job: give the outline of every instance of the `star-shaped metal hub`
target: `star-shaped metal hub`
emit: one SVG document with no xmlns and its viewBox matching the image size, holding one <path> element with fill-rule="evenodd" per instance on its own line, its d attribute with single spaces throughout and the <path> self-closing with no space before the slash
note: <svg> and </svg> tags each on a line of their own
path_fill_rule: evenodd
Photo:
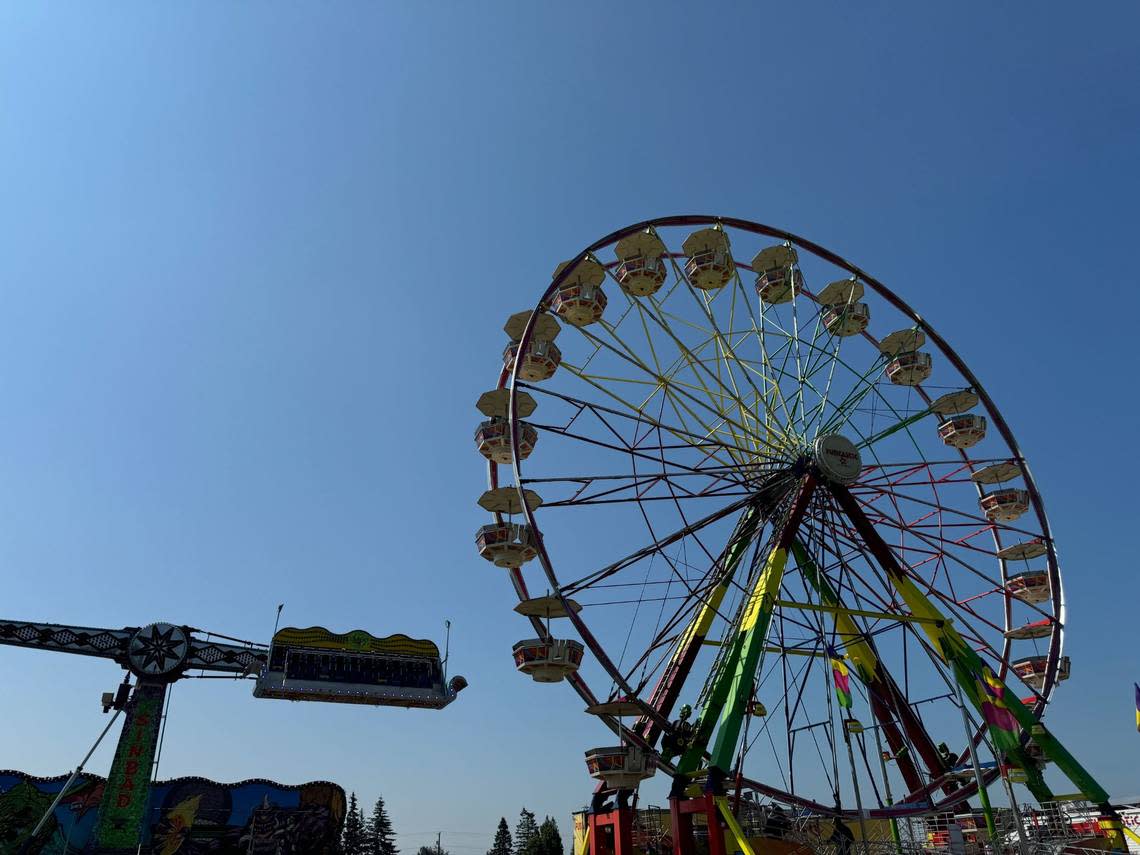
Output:
<svg viewBox="0 0 1140 855">
<path fill-rule="evenodd" d="M 154 623 L 139 630 L 130 640 L 128 653 L 130 667 L 137 675 L 152 677 L 166 676 L 176 672 L 185 661 L 189 652 L 189 639 L 184 629 L 168 623 Z"/>
</svg>

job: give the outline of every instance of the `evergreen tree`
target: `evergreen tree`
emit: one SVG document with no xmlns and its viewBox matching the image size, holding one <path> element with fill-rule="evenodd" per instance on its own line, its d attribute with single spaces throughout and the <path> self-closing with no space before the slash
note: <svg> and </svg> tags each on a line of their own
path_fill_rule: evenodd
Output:
<svg viewBox="0 0 1140 855">
<path fill-rule="evenodd" d="M 382 796 L 377 799 L 367 824 L 365 850 L 366 855 L 398 855 L 399 851 L 395 843 L 395 836 Z"/>
<path fill-rule="evenodd" d="M 417 854 L 418 855 L 451 855 L 448 851 L 443 849 L 438 845 L 433 846 L 421 846 Z"/>
<path fill-rule="evenodd" d="M 561 835 L 556 822 L 552 817 L 546 816 L 537 833 L 537 855 L 564 855 L 564 849 Z"/>
<path fill-rule="evenodd" d="M 496 831 L 492 847 L 486 855 L 513 855 L 513 847 L 511 834 L 505 818 L 501 818 Z"/>
<path fill-rule="evenodd" d="M 363 814 L 358 805 L 354 791 L 350 796 L 347 814 L 346 814 L 342 839 L 342 849 L 343 855 L 367 855 L 366 848 L 366 832 Z"/>
<path fill-rule="evenodd" d="M 523 807 L 521 811 L 514 835 L 514 846 L 513 855 L 537 855 L 538 829 L 534 814 Z"/>
</svg>

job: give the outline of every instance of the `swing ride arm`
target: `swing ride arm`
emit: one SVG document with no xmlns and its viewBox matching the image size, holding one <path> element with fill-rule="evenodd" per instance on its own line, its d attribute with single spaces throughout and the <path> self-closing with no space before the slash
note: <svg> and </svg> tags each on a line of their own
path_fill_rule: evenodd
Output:
<svg viewBox="0 0 1140 855">
<path fill-rule="evenodd" d="M 1113 813 L 1108 794 L 1065 748 L 1044 727 L 965 641 L 947 619 L 907 576 L 887 544 L 883 541 L 863 511 L 857 499 L 844 487 L 831 484 L 829 488 L 865 543 L 913 614 L 930 618 L 941 618 L 941 622 L 923 622 L 922 626 L 935 650 L 943 661 L 950 666 L 964 694 L 986 722 L 989 734 L 998 751 L 1005 754 L 1005 759 L 1026 771 L 1030 792 L 1040 801 L 1050 800 L 1053 796 L 1035 762 L 1031 761 L 1022 747 L 1021 738 L 1003 713 L 1007 713 L 1041 748 L 1043 752 L 1090 800 L 1099 805 L 1102 811 Z"/>
<path fill-rule="evenodd" d="M 867 689 L 872 711 L 880 725 L 899 766 L 899 770 L 912 795 L 923 791 L 924 785 L 912 757 L 904 750 L 908 746 L 897 724 L 901 724 L 932 779 L 940 778 L 949 770 L 927 732 L 908 703 L 903 700 L 897 685 L 880 660 L 872 640 L 859 629 L 851 615 L 844 611 L 838 595 L 797 537 L 792 544 L 793 554 L 802 573 L 819 595 L 823 604 L 832 608 L 836 630 L 844 651 L 855 667 L 856 674 Z M 954 787 L 950 783 L 943 788 L 948 794 Z"/>
<path fill-rule="evenodd" d="M 722 777 L 731 769 L 747 705 L 768 637 L 773 612 L 783 578 L 789 549 L 815 488 L 815 476 L 806 474 L 791 504 L 761 573 L 756 580 L 740 613 L 740 619 L 718 670 L 713 676 L 709 695 L 696 728 L 693 742 L 682 755 L 677 766 L 677 775 L 691 775 L 700 767 L 706 749 L 715 734 L 708 767 Z M 711 786 L 717 787 L 710 777 Z"/>
<path fill-rule="evenodd" d="M 113 660 L 121 666 L 130 669 L 131 643 L 146 628 L 126 627 L 121 629 L 77 626 L 14 620 L 0 620 L 0 645 L 16 646 L 48 651 L 83 655 Z M 240 676 L 254 673 L 266 663 L 267 650 L 257 645 L 249 644 L 232 644 L 195 637 L 196 630 L 191 627 L 183 627 L 187 641 L 185 656 L 179 671 L 194 669 Z"/>
</svg>

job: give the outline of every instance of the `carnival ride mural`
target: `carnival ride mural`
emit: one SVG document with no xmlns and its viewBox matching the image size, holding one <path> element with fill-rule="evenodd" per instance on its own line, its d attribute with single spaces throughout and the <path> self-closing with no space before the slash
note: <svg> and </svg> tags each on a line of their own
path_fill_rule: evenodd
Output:
<svg viewBox="0 0 1140 855">
<path fill-rule="evenodd" d="M 185 777 L 153 784 L 148 821 L 143 830 L 144 850 L 159 855 L 220 855 L 258 853 L 319 855 L 333 852 L 346 812 L 345 792 L 337 784 L 320 781 L 291 787 L 260 778 L 225 784 L 198 777 Z M 76 778 L 35 840 L 30 834 L 68 779 L 65 775 L 45 779 L 14 770 L 0 771 L 0 855 L 19 852 L 34 855 L 62 855 L 85 852 L 92 841 L 99 804 L 107 782 L 103 777 L 85 774 Z"/>
</svg>

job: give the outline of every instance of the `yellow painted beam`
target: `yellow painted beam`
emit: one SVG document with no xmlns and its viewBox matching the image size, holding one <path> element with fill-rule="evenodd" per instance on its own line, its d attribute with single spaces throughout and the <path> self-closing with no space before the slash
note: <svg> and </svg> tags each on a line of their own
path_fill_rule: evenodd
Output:
<svg viewBox="0 0 1140 855">
<path fill-rule="evenodd" d="M 926 623 L 941 626 L 951 622 L 951 619 L 942 618 L 924 617 L 866 610 L 844 608 L 837 606 L 809 603 L 802 603 L 784 600 L 777 600 L 774 605 L 781 607 L 848 615 L 891 620 L 903 622 Z"/>
<path fill-rule="evenodd" d="M 717 796 L 716 801 L 717 805 L 736 841 L 744 855 L 756 855 L 741 827 L 732 813 L 728 802 L 728 798 L 724 796 Z M 710 833 L 714 833 L 714 829 L 709 829 Z"/>
</svg>

